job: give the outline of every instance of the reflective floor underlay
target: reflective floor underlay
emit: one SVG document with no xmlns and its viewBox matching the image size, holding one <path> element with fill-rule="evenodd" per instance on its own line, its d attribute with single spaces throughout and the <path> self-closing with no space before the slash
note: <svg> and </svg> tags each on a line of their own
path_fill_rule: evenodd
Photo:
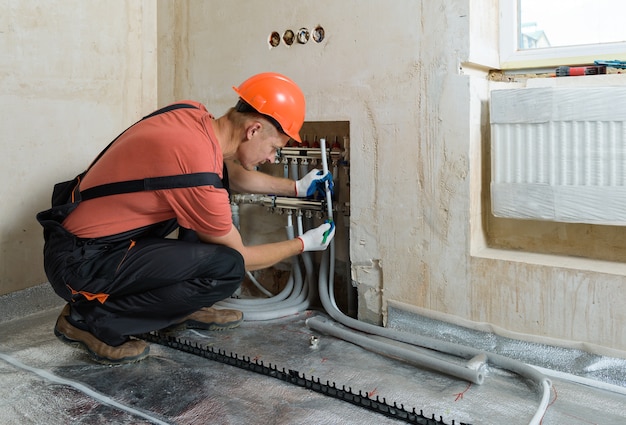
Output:
<svg viewBox="0 0 626 425">
<path fill-rule="evenodd" d="M 55 338 L 52 330 L 61 305 L 0 323 L 0 423 L 7 424 L 237 424 L 390 424 L 407 422 L 278 379 L 153 343 L 149 357 L 140 363 L 112 367 L 95 364 L 81 351 L 63 344 Z M 532 383 L 508 371 L 489 367 L 483 385 L 477 385 L 407 364 L 363 349 L 350 343 L 312 331 L 305 322 L 308 317 L 325 316 L 324 312 L 309 311 L 286 318 L 261 322 L 244 322 L 240 328 L 222 332 L 184 330 L 174 335 L 190 343 L 266 365 L 270 364 L 278 370 L 295 371 L 302 376 L 359 394 L 413 411 L 446 424 L 528 424 L 538 408 L 541 396 Z M 588 377 L 610 384 L 608 389 L 575 382 L 567 378 L 551 377 L 553 388 L 549 405 L 542 419 L 541 424 L 626 424 L 626 389 L 623 385 L 624 359 L 587 358 L 583 369 L 588 368 Z M 548 350 L 540 354 L 534 347 L 533 361 L 547 368 L 556 366 L 568 373 L 576 373 L 582 361 L 581 354 L 558 349 L 558 356 Z M 393 323 L 396 327 L 420 328 L 403 317 Z M 424 330 L 432 329 L 435 334 L 445 334 L 441 324 L 429 323 Z"/>
</svg>

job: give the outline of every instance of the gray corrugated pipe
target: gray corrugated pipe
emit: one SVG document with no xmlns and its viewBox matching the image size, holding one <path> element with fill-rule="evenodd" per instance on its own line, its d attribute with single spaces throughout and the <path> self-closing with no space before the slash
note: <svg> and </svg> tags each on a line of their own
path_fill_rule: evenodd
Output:
<svg viewBox="0 0 626 425">
<path fill-rule="evenodd" d="M 313 285 L 312 273 L 307 272 L 308 280 L 304 285 L 298 257 L 292 258 L 292 269 L 287 287 L 276 297 L 265 299 L 228 299 L 217 303 L 217 307 L 231 308 L 235 308 L 244 312 L 244 319 L 247 321 L 255 321 L 270 320 L 298 313 L 307 310 L 311 303 L 313 290 L 308 287 Z M 289 214 L 286 228 L 288 239 L 294 239 L 294 233 L 291 214 Z M 284 295 L 289 291 L 289 296 L 285 298 Z M 293 289 L 289 289 L 290 285 Z"/>
<path fill-rule="evenodd" d="M 320 266 L 319 285 L 319 296 L 325 310 L 333 319 L 351 329 L 347 329 L 337 324 L 333 324 L 321 317 L 307 318 L 306 325 L 313 329 L 343 339 L 380 354 L 397 358 L 414 365 L 428 368 L 462 379 L 481 385 L 484 381 L 484 368 L 478 367 L 473 369 L 453 363 L 422 351 L 420 352 L 402 347 L 394 346 L 389 342 L 372 339 L 365 335 L 357 333 L 354 329 L 388 338 L 386 334 L 390 329 L 364 323 L 344 315 L 339 311 L 329 293 L 329 271 L 334 249 L 334 241 L 331 241 L 329 255 L 324 255 Z M 377 329 L 367 332 L 362 329 L 370 326 Z"/>
<path fill-rule="evenodd" d="M 317 286 L 314 276 L 313 263 L 310 253 L 303 253 L 301 257 L 306 270 L 306 278 L 304 283 L 298 257 L 293 257 L 291 272 L 286 286 L 279 294 L 273 296 L 259 284 L 251 273 L 247 273 L 254 285 L 270 298 L 241 299 L 231 298 L 215 303 L 217 307 L 238 309 L 244 312 L 244 321 L 258 321 L 269 320 L 296 314 L 307 310 L 315 298 Z M 292 213 L 289 209 L 288 214 L 288 222 L 286 228 L 288 238 L 293 240 L 294 236 Z M 298 175 L 297 161 L 294 159 L 291 163 L 292 178 L 297 181 Z M 302 213 L 299 209 L 297 213 L 298 225 L 298 235 L 303 235 Z M 233 222 L 239 225 L 238 208 L 233 208 Z M 287 162 L 283 160 L 285 177 L 287 177 L 289 170 Z"/>
<path fill-rule="evenodd" d="M 240 230 L 239 207 L 235 202 L 231 202 L 231 214 L 233 223 L 236 228 Z M 266 296 L 270 297 L 273 295 L 263 287 L 256 279 L 252 273 L 248 271 L 247 275 L 254 285 Z"/>
<path fill-rule="evenodd" d="M 481 368 L 480 364 L 476 365 L 476 360 L 481 358 L 496 366 L 512 371 L 532 381 L 541 389 L 542 395 L 540 404 L 530 423 L 532 425 L 539 424 L 549 403 L 551 383 L 547 377 L 528 365 L 500 355 L 489 353 L 473 348 L 395 330 L 361 322 L 345 315 L 336 307 L 333 294 L 329 289 L 332 278 L 328 271 L 333 269 L 334 257 L 334 239 L 330 245 L 329 254 L 323 256 L 320 268 L 319 283 L 319 294 L 323 307 L 330 316 L 338 322 L 355 330 L 401 342 L 469 359 L 468 367 L 462 371 L 458 370 L 459 366 L 434 357 L 423 352 L 399 347 L 356 334 L 352 331 L 338 327 L 319 317 L 309 318 L 306 322 L 308 326 L 315 330 L 342 335 L 341 338 L 356 343 L 365 348 L 430 368 L 449 374 L 466 380 L 467 370 L 475 372 L 468 374 L 475 379 L 468 379 L 478 384 L 483 383 L 484 375 L 478 372 Z M 333 219 L 330 191 L 327 182 L 326 189 L 329 219 Z M 324 154 L 322 154 L 324 172 L 328 169 Z M 325 152 L 325 139 L 320 140 L 322 152 Z"/>
<path fill-rule="evenodd" d="M 362 322 L 345 315 L 335 307 L 328 290 L 328 263 L 333 261 L 331 256 L 324 255 L 320 269 L 319 286 L 320 299 L 325 310 L 333 319 L 352 329 L 348 330 L 319 317 L 307 319 L 306 324 L 312 329 L 335 336 L 384 355 L 392 356 L 413 364 L 433 369 L 443 373 L 473 382 L 482 385 L 484 378 L 481 365 L 476 365 L 476 359 L 483 358 L 493 365 L 516 373 L 530 380 L 538 386 L 542 393 L 542 397 L 539 407 L 529 424 L 539 424 L 549 403 L 551 383 L 547 377 L 532 367 L 521 362 L 499 355 L 482 351 L 474 348 L 382 327 Z M 375 340 L 366 336 L 355 334 L 354 329 L 367 334 L 375 335 L 419 347 L 457 356 L 469 360 L 467 368 L 435 357 L 422 351 L 418 351 L 407 348 L 400 349 L 392 343 L 383 343 L 379 340 Z"/>
</svg>

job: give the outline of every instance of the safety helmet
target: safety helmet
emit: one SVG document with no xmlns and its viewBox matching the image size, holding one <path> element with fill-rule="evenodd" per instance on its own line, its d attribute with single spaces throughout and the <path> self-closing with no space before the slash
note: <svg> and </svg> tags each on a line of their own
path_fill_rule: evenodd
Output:
<svg viewBox="0 0 626 425">
<path fill-rule="evenodd" d="M 297 84 L 287 77 L 277 73 L 268 72 L 255 75 L 244 81 L 238 88 L 232 87 L 241 99 L 235 108 L 241 112 L 250 111 L 250 106 L 254 110 L 268 117 L 277 128 L 299 143 L 302 143 L 299 133 L 304 121 L 305 113 L 305 98 Z"/>
</svg>

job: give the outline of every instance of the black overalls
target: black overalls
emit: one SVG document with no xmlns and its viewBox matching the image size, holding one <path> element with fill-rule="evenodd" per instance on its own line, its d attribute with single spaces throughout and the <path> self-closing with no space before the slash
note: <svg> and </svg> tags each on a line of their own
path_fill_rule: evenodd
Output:
<svg viewBox="0 0 626 425">
<path fill-rule="evenodd" d="M 77 187 L 83 174 L 72 181 L 58 184 L 53 195 L 53 208 L 39 213 L 37 218 L 44 228 L 44 266 L 47 277 L 56 293 L 70 303 L 72 323 L 83 328 L 108 345 L 116 346 L 125 342 L 129 336 L 164 328 L 175 323 L 203 307 L 207 307 L 232 295 L 239 286 L 245 274 L 244 260 L 239 252 L 226 246 L 201 243 L 193 231 L 179 229 L 179 239 L 165 238 L 179 227 L 175 219 L 111 236 L 92 239 L 78 238 L 64 229 L 60 223 L 78 204 L 81 200 L 118 193 L 204 185 L 227 188 L 227 181 L 222 182 L 215 173 L 200 173 L 103 185 L 79 193 Z M 178 108 L 194 107 L 186 104 L 176 104 L 155 112 L 143 119 Z"/>
</svg>

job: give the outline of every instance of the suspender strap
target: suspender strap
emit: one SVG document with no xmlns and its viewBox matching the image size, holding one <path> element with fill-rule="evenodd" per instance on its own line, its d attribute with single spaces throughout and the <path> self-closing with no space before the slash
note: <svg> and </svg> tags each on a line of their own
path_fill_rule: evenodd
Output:
<svg viewBox="0 0 626 425">
<path fill-rule="evenodd" d="M 80 192 L 80 201 L 111 195 L 144 191 L 168 189 L 192 187 L 209 185 L 219 189 L 224 188 L 222 181 L 216 173 L 204 172 L 202 173 L 196 173 L 140 179 L 109 183 L 93 187 Z M 139 122 L 157 115 L 178 109 L 198 109 L 196 106 L 182 103 L 180 104 L 173 104 L 160 109 L 142 118 Z M 93 166 L 111 146 L 127 129 L 114 139 L 98 156 L 92 163 L 89 168 Z"/>
<path fill-rule="evenodd" d="M 178 109 L 186 109 L 190 108 L 194 109 L 198 109 L 196 106 L 188 104 L 181 103 L 179 104 L 173 104 L 162 108 L 144 117 L 140 120 L 129 127 L 121 133 L 101 151 L 94 161 L 90 165 L 87 170 L 91 168 L 104 154 L 123 134 L 135 125 L 140 122 L 144 120 L 163 113 Z"/>
<path fill-rule="evenodd" d="M 222 182 L 217 174 L 209 172 L 195 173 L 141 179 L 110 183 L 93 187 L 80 192 L 80 197 L 82 201 L 105 196 L 143 191 L 180 188 L 192 187 L 209 185 L 219 189 L 223 188 Z"/>
</svg>

